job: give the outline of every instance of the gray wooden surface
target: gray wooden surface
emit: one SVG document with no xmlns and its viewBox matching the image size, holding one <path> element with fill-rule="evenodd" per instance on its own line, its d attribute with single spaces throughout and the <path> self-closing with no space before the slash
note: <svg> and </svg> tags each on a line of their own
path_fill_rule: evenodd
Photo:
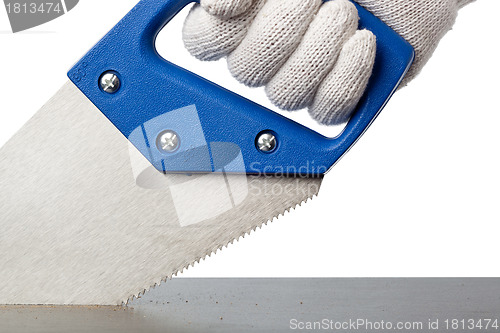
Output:
<svg viewBox="0 0 500 333">
<path fill-rule="evenodd" d="M 312 322 L 327 319 L 340 322 L 359 319 L 397 322 L 420 321 L 426 324 L 420 332 L 428 332 L 428 320 L 440 320 L 440 332 L 444 331 L 444 319 L 500 319 L 500 279 L 173 279 L 124 307 L 60 307 L 0 306 L 0 332 L 94 332 L 259 332 L 291 332 L 291 319 L 301 322 Z M 500 332 L 491 328 L 480 332 Z M 417 330 L 393 330 L 397 332 L 408 332 Z M 457 330 L 453 332 L 472 332 L 469 330 Z M 340 330 L 348 333 L 354 330 Z"/>
</svg>

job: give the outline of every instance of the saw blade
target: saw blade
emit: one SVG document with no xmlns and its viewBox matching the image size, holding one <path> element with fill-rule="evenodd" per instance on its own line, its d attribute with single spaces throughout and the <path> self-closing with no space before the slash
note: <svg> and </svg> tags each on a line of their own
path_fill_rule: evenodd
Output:
<svg viewBox="0 0 500 333">
<path fill-rule="evenodd" d="M 264 224 L 317 194 L 322 178 L 293 178 L 218 174 L 196 175 L 164 175 L 158 172 L 139 172 L 149 163 L 89 100 L 69 81 L 0 151 L 0 304 L 12 304 L 119 305 L 140 294 Z"/>
</svg>

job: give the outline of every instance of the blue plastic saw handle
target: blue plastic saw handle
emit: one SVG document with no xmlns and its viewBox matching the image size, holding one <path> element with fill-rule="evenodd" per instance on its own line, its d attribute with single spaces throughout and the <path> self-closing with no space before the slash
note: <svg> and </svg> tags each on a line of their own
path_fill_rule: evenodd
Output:
<svg viewBox="0 0 500 333">
<path fill-rule="evenodd" d="M 321 175 L 331 168 L 357 141 L 381 111 L 399 85 L 414 60 L 414 50 L 407 42 L 381 21 L 365 9 L 356 4 L 360 18 L 360 28 L 370 29 L 377 36 L 377 51 L 375 67 L 366 92 L 342 134 L 335 138 L 327 138 L 305 127 L 173 64 L 160 57 L 155 48 L 155 40 L 158 33 L 190 0 L 142 0 L 97 44 L 68 72 L 69 78 L 96 106 L 138 149 L 158 170 L 165 172 L 227 172 L 255 174 L 288 174 Z M 256 148 L 256 137 L 265 130 L 274 133 L 278 140 L 277 149 L 271 153 L 264 153 Z M 167 130 L 175 131 L 180 139 L 180 147 L 174 152 L 164 152 L 157 143 L 157 138 Z M 99 83 L 101 75 L 109 70 L 116 73 L 121 81 L 121 87 L 115 94 L 109 94 L 102 90 Z"/>
</svg>

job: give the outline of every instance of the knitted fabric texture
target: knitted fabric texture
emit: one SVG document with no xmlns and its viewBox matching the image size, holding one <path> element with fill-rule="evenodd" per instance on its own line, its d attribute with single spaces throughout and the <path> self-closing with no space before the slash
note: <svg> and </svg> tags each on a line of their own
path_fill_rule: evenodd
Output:
<svg viewBox="0 0 500 333">
<path fill-rule="evenodd" d="M 183 39 L 186 47 L 192 55 L 201 60 L 208 61 L 220 59 L 228 55 L 237 48 L 247 34 L 249 28 L 255 17 L 267 0 L 257 0 L 244 15 L 237 16 L 227 19 L 223 19 L 217 16 L 212 15 L 207 12 L 199 5 L 194 5 L 187 18 L 183 28 Z"/>
<path fill-rule="evenodd" d="M 344 46 L 336 63 L 333 69 L 323 81 L 320 85 L 313 103 L 309 109 L 311 116 L 320 122 L 327 125 L 334 125 L 341 124 L 348 121 L 367 85 L 371 74 L 376 54 L 376 50 L 373 46 L 376 42 L 373 34 L 365 30 L 355 33 Z"/>
<path fill-rule="evenodd" d="M 475 0 L 362 0 L 356 0 L 359 4 L 367 9 L 381 19 L 410 43 L 414 48 L 416 52 L 416 59 L 410 71 L 405 78 L 404 84 L 408 83 L 418 74 L 428 61 L 437 47 L 439 42 L 442 38 L 453 26 L 460 8 L 474 1 Z"/>
<path fill-rule="evenodd" d="M 319 85 L 332 69 L 336 62 L 342 48 L 346 41 L 355 34 L 358 26 L 358 17 L 356 8 L 351 3 L 342 1 L 332 1 L 326 3 L 321 7 L 298 47 L 269 83 L 266 88 L 268 96 L 272 102 L 282 109 L 291 110 L 301 109 L 310 105 Z"/>
<path fill-rule="evenodd" d="M 368 31 L 357 31 L 358 16 L 355 7 L 347 0 L 331 0 L 326 2 L 314 0 L 201 0 L 201 5 L 194 5 L 184 25 L 183 37 L 186 48 L 197 58 L 203 60 L 214 60 L 227 57 L 229 71 L 241 82 L 250 86 L 266 86 L 267 95 L 274 104 L 283 109 L 294 110 L 308 107 L 312 117 L 324 124 L 337 124 L 347 121 L 364 93 L 373 69 L 376 47 L 375 37 Z M 357 0 L 357 2 L 375 14 L 406 39 L 416 49 L 416 60 L 404 82 L 408 82 L 417 75 L 433 53 L 439 41 L 454 23 L 459 9 L 474 0 Z"/>
<path fill-rule="evenodd" d="M 205 9 L 210 14 L 224 18 L 228 18 L 236 16 L 245 12 L 252 6 L 253 0 L 234 0 L 230 1 L 220 0 L 201 0 L 201 4 Z"/>
<path fill-rule="evenodd" d="M 246 36 L 235 50 L 228 57 L 228 65 L 232 75 L 241 82 L 250 86 L 261 86 L 267 83 L 286 61 L 292 52 L 296 49 L 314 16 L 321 5 L 322 0 L 269 0 L 257 15 Z"/>
</svg>

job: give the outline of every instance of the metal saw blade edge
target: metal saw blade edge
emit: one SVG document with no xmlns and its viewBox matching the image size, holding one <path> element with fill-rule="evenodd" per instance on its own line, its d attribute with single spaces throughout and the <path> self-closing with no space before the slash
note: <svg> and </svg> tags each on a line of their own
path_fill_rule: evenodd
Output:
<svg viewBox="0 0 500 333">
<path fill-rule="evenodd" d="M 137 166 L 141 172 L 146 159 L 130 146 L 128 141 L 72 83 L 68 82 L 0 151 L 0 226 L 4 230 L 0 235 L 0 304 L 119 305 L 164 280 L 312 197 L 318 193 L 322 178 L 296 178 L 236 175 L 165 175 L 154 172 L 154 183 L 161 182 L 162 186 L 152 189 L 138 183 Z"/>
</svg>

